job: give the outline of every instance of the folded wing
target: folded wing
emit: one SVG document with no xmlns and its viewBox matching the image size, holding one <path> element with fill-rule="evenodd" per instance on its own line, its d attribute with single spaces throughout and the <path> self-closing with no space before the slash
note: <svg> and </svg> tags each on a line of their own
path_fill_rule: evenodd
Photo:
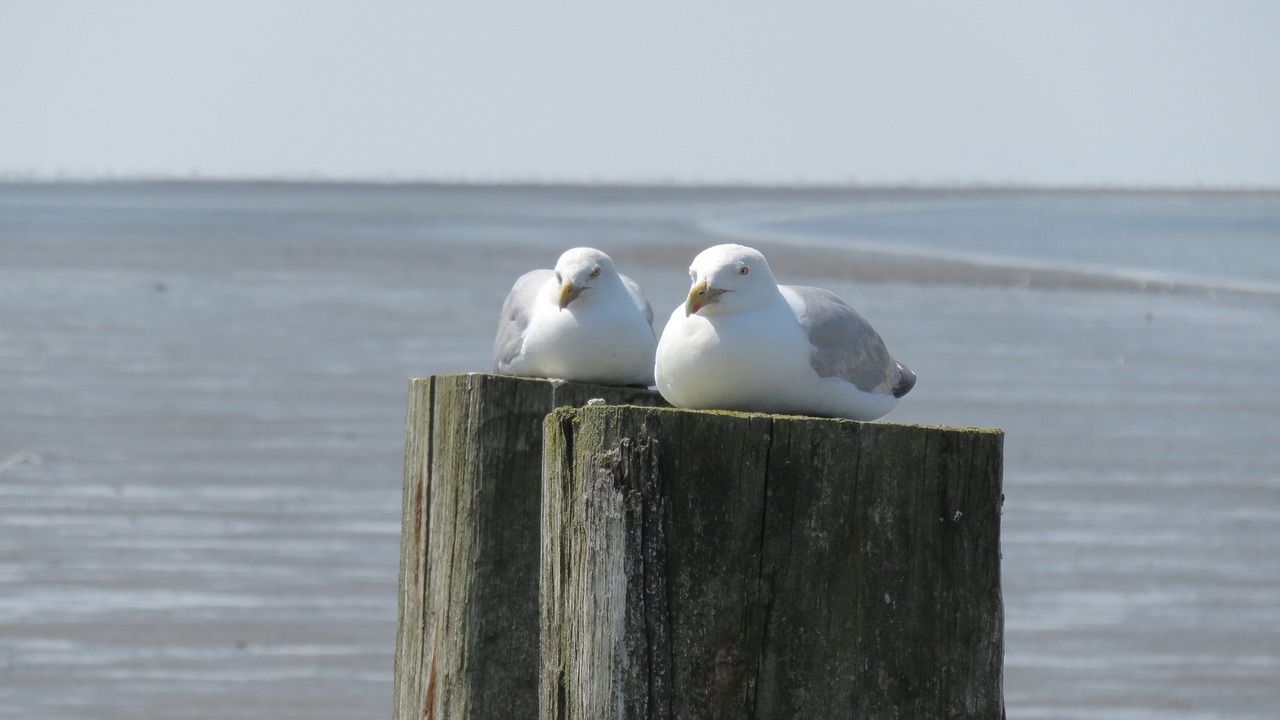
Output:
<svg viewBox="0 0 1280 720">
<path fill-rule="evenodd" d="M 880 336 L 862 316 L 835 294 L 820 288 L 804 286 L 780 286 L 813 347 L 809 363 L 820 377 L 835 377 L 851 383 L 862 391 L 903 397 L 915 383 L 914 373 L 891 357 Z"/>
<path fill-rule="evenodd" d="M 504 372 L 521 353 L 524 341 L 524 333 L 529 324 L 531 313 L 537 301 L 538 293 L 555 272 L 548 269 L 529 271 L 518 278 L 503 304 L 494 349 L 494 363 L 495 371 Z"/>
</svg>

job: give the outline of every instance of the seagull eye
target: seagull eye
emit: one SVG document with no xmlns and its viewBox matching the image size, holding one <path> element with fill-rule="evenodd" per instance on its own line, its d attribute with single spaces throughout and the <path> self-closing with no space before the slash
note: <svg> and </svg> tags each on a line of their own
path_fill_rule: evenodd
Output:
<svg viewBox="0 0 1280 720">
<path fill-rule="evenodd" d="M 749 272 L 749 268 L 746 266 L 742 266 L 739 270 L 739 274 L 743 276 L 747 275 Z"/>
<path fill-rule="evenodd" d="M 601 272 L 601 268 L 597 266 L 590 274 L 590 277 L 596 277 L 600 276 Z"/>
</svg>

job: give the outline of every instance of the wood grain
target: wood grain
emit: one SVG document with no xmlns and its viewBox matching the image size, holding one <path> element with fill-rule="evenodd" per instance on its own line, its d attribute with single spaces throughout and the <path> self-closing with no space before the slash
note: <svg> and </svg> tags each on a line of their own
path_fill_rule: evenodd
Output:
<svg viewBox="0 0 1280 720">
<path fill-rule="evenodd" d="M 543 419 L 554 407 L 582 405 L 594 397 L 617 403 L 661 403 L 659 395 L 646 390 L 480 374 L 463 374 L 414 379 L 410 384 L 407 420 L 398 632 L 395 665 L 394 716 L 398 720 L 425 718 L 534 718 L 537 711 L 539 520 Z"/>
<path fill-rule="evenodd" d="M 626 407 L 590 407 L 556 412 L 547 418 L 543 517 L 541 718 L 573 718 L 998 718 L 1001 714 L 1003 637 L 999 539 L 1003 434 L 999 432 L 760 415 Z"/>
</svg>

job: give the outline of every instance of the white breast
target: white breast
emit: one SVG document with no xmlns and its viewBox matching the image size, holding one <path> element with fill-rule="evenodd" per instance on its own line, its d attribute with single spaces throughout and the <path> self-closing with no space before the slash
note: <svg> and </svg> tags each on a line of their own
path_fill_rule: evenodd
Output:
<svg viewBox="0 0 1280 720">
<path fill-rule="evenodd" d="M 809 372 L 807 344 L 789 308 L 784 303 L 754 311 L 709 318 L 698 315 L 685 316 L 683 305 L 673 313 L 658 347 L 655 374 L 659 391 L 672 405 L 691 408 L 787 412 L 785 398 L 776 392 L 777 384 L 794 384 L 804 372 Z"/>
</svg>

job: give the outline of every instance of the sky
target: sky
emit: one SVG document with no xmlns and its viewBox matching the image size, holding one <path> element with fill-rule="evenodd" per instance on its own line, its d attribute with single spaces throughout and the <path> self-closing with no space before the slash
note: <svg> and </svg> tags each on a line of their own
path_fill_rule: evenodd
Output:
<svg viewBox="0 0 1280 720">
<path fill-rule="evenodd" d="M 79 0 L 0 0 L 0 178 L 206 177 L 533 182 L 1280 187 L 1280 3 L 1232 1 L 846 2 L 575 2 L 436 2 L 235 0 L 166 2 Z"/>
</svg>

